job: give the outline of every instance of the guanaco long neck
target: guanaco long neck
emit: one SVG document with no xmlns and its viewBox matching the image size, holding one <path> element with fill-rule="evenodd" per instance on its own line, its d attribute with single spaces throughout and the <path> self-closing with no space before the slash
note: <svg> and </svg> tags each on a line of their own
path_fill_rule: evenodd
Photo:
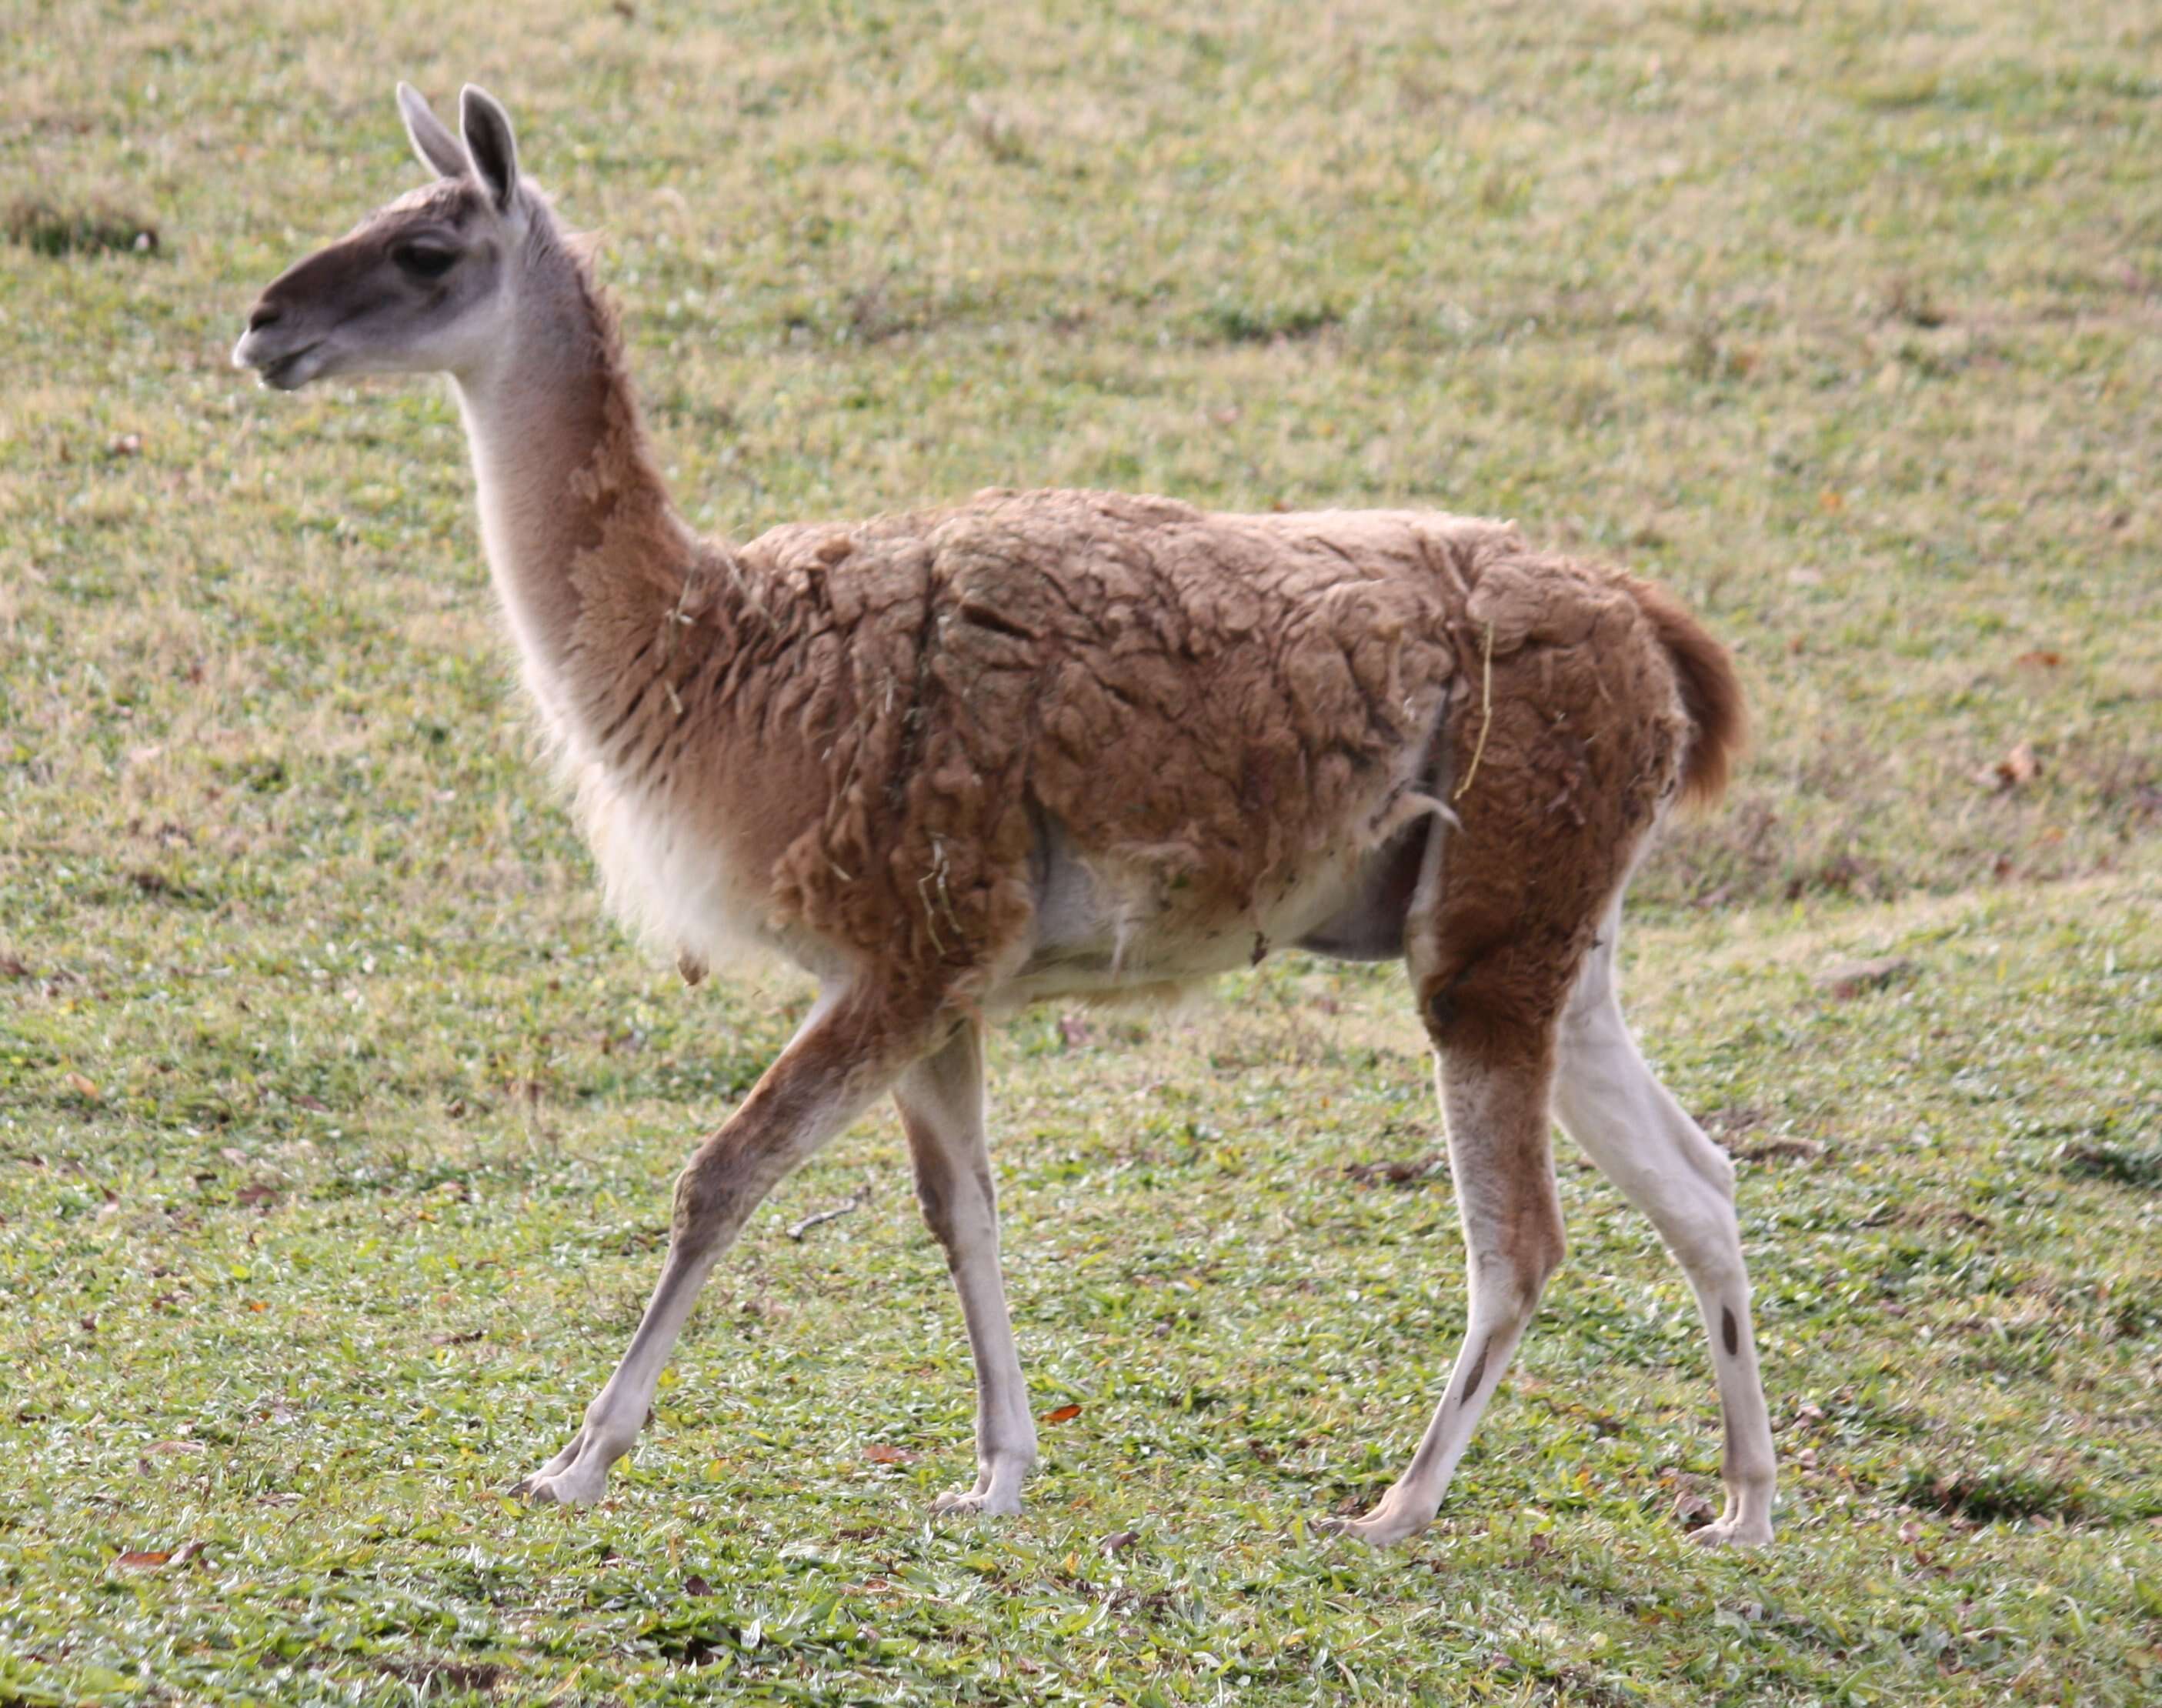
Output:
<svg viewBox="0 0 2162 1708">
<path fill-rule="evenodd" d="M 491 575 L 520 650 L 529 685 L 550 715 L 575 721 L 598 684 L 580 678 L 608 672 L 614 661 L 594 655 L 596 638 L 639 627 L 649 609 L 656 621 L 678 595 L 697 542 L 677 514 L 650 457 L 612 319 L 572 257 L 551 241 L 521 281 L 511 332 L 490 364 L 453 376 L 476 472 L 483 541 Z"/>
</svg>

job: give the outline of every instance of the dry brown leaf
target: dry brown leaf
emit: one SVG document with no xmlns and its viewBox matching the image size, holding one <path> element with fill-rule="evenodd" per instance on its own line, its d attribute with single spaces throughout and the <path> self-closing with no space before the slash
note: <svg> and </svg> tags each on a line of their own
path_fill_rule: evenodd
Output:
<svg viewBox="0 0 2162 1708">
<path fill-rule="evenodd" d="M 2040 774 L 2039 762 L 2030 743 L 2019 742 L 1993 764 L 1974 774 L 1977 783 L 1997 793 L 2009 792 L 2034 781 Z"/>
<path fill-rule="evenodd" d="M 1384 1183 L 1392 1185 L 1407 1185 L 1425 1178 L 1439 1170 L 1443 1159 L 1439 1152 L 1431 1152 L 1416 1159 L 1345 1165 L 1344 1173 L 1362 1184 Z"/>
<path fill-rule="evenodd" d="M 1104 1537 L 1101 1545 L 1104 1554 L 1115 1554 L 1130 1547 L 1139 1539 L 1140 1533 L 1128 1528 Z"/>
<path fill-rule="evenodd" d="M 2061 652 L 2048 649 L 2035 649 L 2019 655 L 2015 661 L 2018 665 L 2047 669 L 2053 669 L 2061 666 L 2064 661 Z"/>
<path fill-rule="evenodd" d="M 888 1465 L 899 1465 L 911 1462 L 916 1456 L 913 1452 L 885 1444 L 874 1444 L 866 1449 L 866 1456 L 872 1463 Z"/>
<path fill-rule="evenodd" d="M 1078 1403 L 1069 1402 L 1054 1408 L 1042 1415 L 1042 1421 L 1047 1424 L 1063 1423 L 1080 1415 L 1083 1408 Z"/>
<path fill-rule="evenodd" d="M 93 1102 L 101 1101 L 102 1094 L 97 1084 L 82 1073 L 71 1071 L 65 1075 L 66 1084 L 82 1098 Z"/>
<path fill-rule="evenodd" d="M 170 1552 L 153 1550 L 131 1550 L 120 1554 L 113 1562 L 115 1568 L 130 1570 L 153 1570 L 164 1566 L 174 1558 Z"/>
<path fill-rule="evenodd" d="M 1685 1491 L 1677 1496 L 1673 1509 L 1675 1517 L 1689 1529 L 1699 1528 L 1715 1521 L 1718 1514 L 1710 1502 L 1700 1495 L 1691 1491 Z"/>
<path fill-rule="evenodd" d="M 683 1585 L 684 1592 L 687 1596 L 697 1598 L 710 1597 L 714 1592 L 711 1583 L 701 1575 L 694 1574 L 685 1578 Z"/>
<path fill-rule="evenodd" d="M 1914 963 L 1906 957 L 1891 956 L 1836 963 L 1817 974 L 1812 982 L 1836 1000 L 1850 1000 L 1867 991 L 1882 988 L 1914 969 Z"/>
</svg>

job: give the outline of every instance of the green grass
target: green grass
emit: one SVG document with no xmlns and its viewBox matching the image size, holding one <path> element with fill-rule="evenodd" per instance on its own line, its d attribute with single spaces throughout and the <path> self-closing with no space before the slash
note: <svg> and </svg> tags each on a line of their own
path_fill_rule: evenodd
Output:
<svg viewBox="0 0 2162 1708">
<path fill-rule="evenodd" d="M 1107 7 L 553 7 L 477 9 L 188 3 L 18 9 L 1 25 L 0 332 L 0 1701 L 744 1700 L 2144 1703 L 2162 1690 L 2162 649 L 2156 643 L 2162 389 L 2162 29 L 2133 8 L 1789 5 Z M 1679 828 L 1638 881 L 1631 1011 L 1677 1092 L 1736 1152 L 1783 1475 L 1781 1545 L 1747 1558 L 1699 1554 L 1675 1511 L 1716 1491 L 1716 1413 L 1688 1291 L 1609 1188 L 1563 1153 L 1573 1252 L 1433 1532 L 1392 1555 L 1321 1543 L 1308 1521 L 1372 1499 L 1409 1454 L 1462 1323 L 1461 1262 L 1447 1178 L 1348 1174 L 1439 1147 L 1420 1037 L 1393 975 L 1276 961 L 1183 1017 L 1026 1016 L 995 1047 L 997 1156 L 1018 1331 L 1047 1449 L 1021 1520 L 932 1527 L 924 1511 L 969 1465 L 966 1342 L 884 1114 L 790 1181 L 718 1271 L 639 1454 L 594 1512 L 517 1510 L 497 1493 L 556 1446 L 623 1345 L 657 1266 L 672 1168 L 757 1074 L 807 1000 L 785 980 L 683 990 L 598 915 L 588 865 L 533 756 L 483 581 L 456 415 L 430 385 L 258 392 L 224 358 L 260 284 L 414 178 L 389 97 L 400 75 L 442 99 L 470 76 L 510 103 L 530 168 L 604 244 L 665 462 L 692 516 L 724 532 L 1049 482 L 1156 488 L 1219 504 L 1418 504 L 1499 514 L 1669 582 L 1738 647 L 1760 738 L 1726 809 Z M 1836 960 L 1893 954 L 1909 969 L 1851 998 L 1815 982 Z M 864 1189 L 864 1207 L 794 1241 L 787 1225 Z"/>
</svg>

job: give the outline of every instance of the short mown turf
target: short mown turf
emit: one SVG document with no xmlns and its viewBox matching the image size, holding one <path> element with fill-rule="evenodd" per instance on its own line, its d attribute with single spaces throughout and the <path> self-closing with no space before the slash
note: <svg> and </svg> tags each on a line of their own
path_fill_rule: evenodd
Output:
<svg viewBox="0 0 2162 1708">
<path fill-rule="evenodd" d="M 430 7 L 181 3 L 36 8 L 0 24 L 0 1702 L 2150 1703 L 2162 1690 L 2162 682 L 2155 457 L 2162 439 L 2162 27 L 2135 8 L 1978 5 L 1043 6 Z M 1783 1482 L 1775 1549 L 1708 1557 L 1685 1534 L 1716 1489 L 1717 1413 L 1693 1303 L 1638 1218 L 1563 1147 L 1572 1252 L 1432 1532 L 1383 1556 L 1318 1538 L 1312 1519 L 1371 1502 L 1409 1455 L 1461 1330 L 1463 1267 L 1426 1058 L 1397 974 L 1277 958 L 1184 1015 L 1033 1014 L 994 1040 L 995 1143 L 1016 1322 L 1047 1452 L 1018 1521 L 932 1524 L 932 1496 L 970 1475 L 967 1345 L 885 1113 L 788 1182 L 718 1269 L 643 1444 L 597 1511 L 525 1511 L 499 1492 L 556 1448 L 623 1346 L 659 1264 L 673 1168 L 749 1085 L 808 1000 L 785 978 L 684 989 L 599 915 L 587 860 L 532 750 L 485 586 L 456 413 L 432 383 L 258 392 L 225 358 L 260 285 L 415 178 L 390 100 L 400 76 L 443 102 L 471 76 L 509 104 L 530 169 L 603 243 L 664 461 L 689 514 L 728 533 L 1044 483 L 1159 489 L 1219 506 L 1413 504 L 1494 514 L 1667 581 L 1738 648 L 1760 734 L 1726 807 L 1681 825 L 1642 875 L 1626 952 L 1629 1011 L 1675 1090 L 1735 1154 Z"/>
</svg>

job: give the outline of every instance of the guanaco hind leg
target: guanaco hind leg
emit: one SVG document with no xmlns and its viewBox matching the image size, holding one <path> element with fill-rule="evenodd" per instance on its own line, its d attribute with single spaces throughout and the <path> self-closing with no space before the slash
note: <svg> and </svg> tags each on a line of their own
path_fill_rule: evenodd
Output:
<svg viewBox="0 0 2162 1708">
<path fill-rule="evenodd" d="M 1614 973 L 1618 908 L 1585 969 L 1563 1025 L 1554 1107 L 1560 1123 L 1628 1199 L 1653 1221 L 1695 1290 L 1708 1334 L 1723 1418 L 1726 1509 L 1719 1521 L 1694 1533 L 1705 1545 L 1767 1543 L 1773 1538 L 1773 1449 L 1752 1327 L 1749 1285 L 1733 1206 L 1733 1165 L 1683 1110 L 1645 1063 L 1622 1016 Z"/>
<path fill-rule="evenodd" d="M 1548 1049 L 1536 1037 L 1500 1055 L 1442 1047 L 1437 1069 L 1467 1256 L 1469 1303 L 1467 1332 L 1446 1387 L 1408 1467 L 1371 1512 L 1358 1520 L 1329 1521 L 1324 1526 L 1380 1547 L 1402 1541 L 1430 1524 L 1485 1407 L 1496 1390 L 1564 1249 L 1564 1234 L 1551 1165 L 1548 1111 Z"/>
</svg>

